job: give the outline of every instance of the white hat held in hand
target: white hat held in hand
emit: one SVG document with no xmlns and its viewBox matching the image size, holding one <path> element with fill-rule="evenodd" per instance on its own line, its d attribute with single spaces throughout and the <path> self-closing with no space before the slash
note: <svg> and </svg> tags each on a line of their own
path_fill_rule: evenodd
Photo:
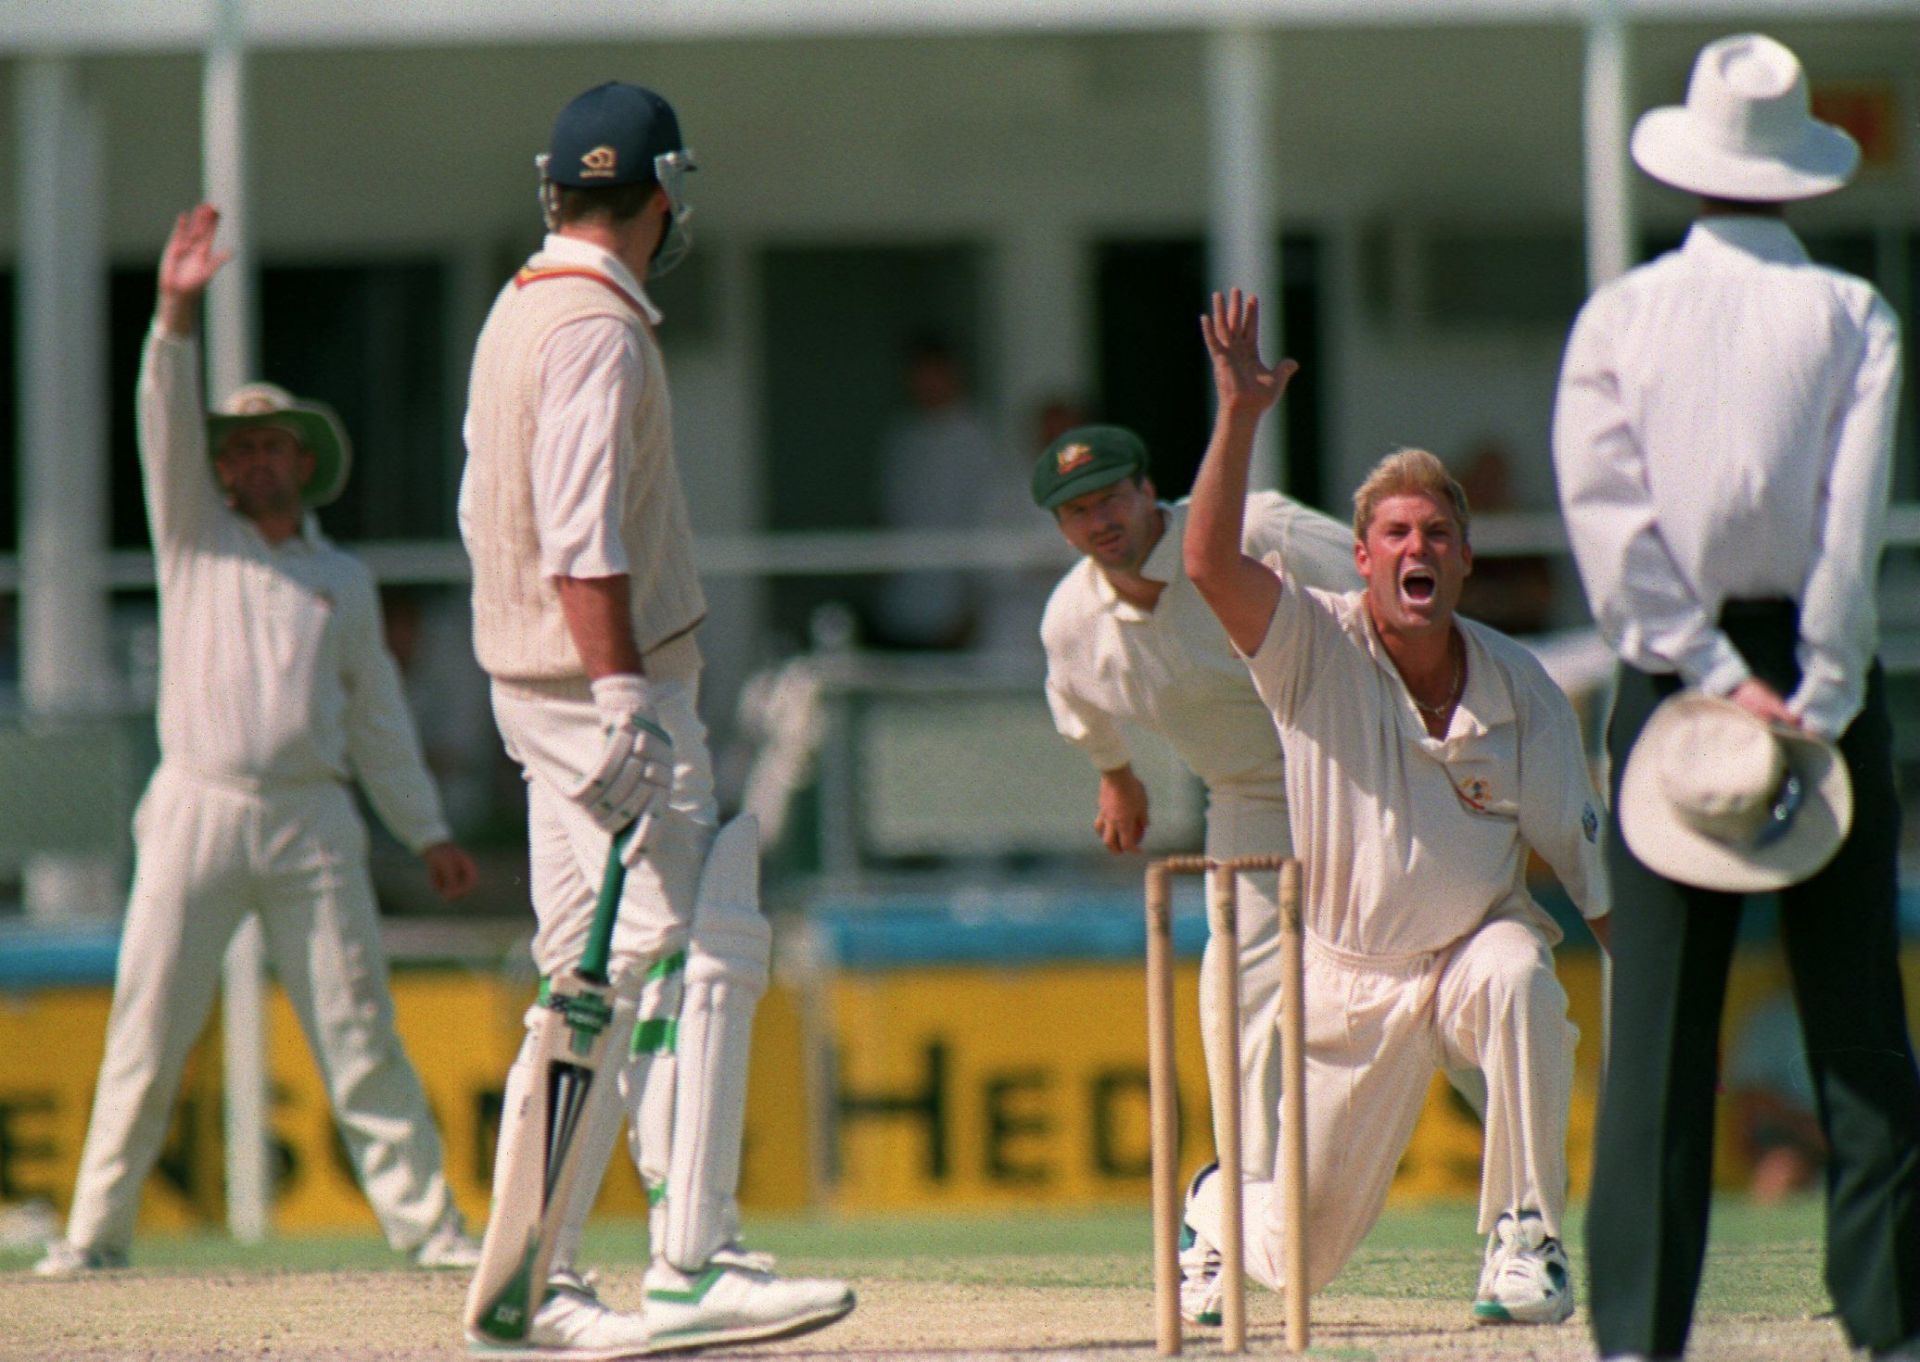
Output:
<svg viewBox="0 0 1920 1362">
<path fill-rule="evenodd" d="M 1697 195 L 1744 202 L 1782 202 L 1810 198 L 1840 189 L 1852 176 L 1860 160 L 1859 146 L 1845 131 L 1812 117 L 1807 81 L 1798 59 L 1789 48 L 1763 35 L 1747 34 L 1719 39 L 1702 49 L 1693 68 L 1685 105 L 1653 109 L 1640 118 L 1631 137 L 1631 155 L 1643 171 L 1666 184 Z"/>
<path fill-rule="evenodd" d="M 1850 828 L 1853 806 L 1850 776 L 1834 745 L 1794 728 L 1767 723 L 1731 702 L 1685 690 L 1664 701 L 1648 719 L 1629 756 L 1620 787 L 1620 825 L 1627 845 L 1645 866 L 1678 883 L 1727 892 L 1760 892 L 1782 888 L 1810 878 L 1831 860 Z"/>
</svg>

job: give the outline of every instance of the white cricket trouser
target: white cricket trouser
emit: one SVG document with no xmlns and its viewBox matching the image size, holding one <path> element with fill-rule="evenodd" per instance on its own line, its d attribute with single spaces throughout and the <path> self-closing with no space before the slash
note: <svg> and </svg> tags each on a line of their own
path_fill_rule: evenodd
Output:
<svg viewBox="0 0 1920 1362">
<path fill-rule="evenodd" d="M 164 764 L 148 786 L 135 817 L 136 868 L 122 935 L 106 1044 L 68 1225 L 68 1239 L 80 1247 L 124 1249 L 132 1240 L 141 1185 L 158 1155 L 187 1054 L 204 1025 L 218 986 L 225 948 L 246 914 L 258 912 L 274 974 L 288 995 L 324 1076 L 334 1113 L 364 1190 L 392 1247 L 409 1251 L 425 1240 L 452 1209 L 439 1135 L 420 1083 L 397 1038 L 366 852 L 367 834 L 346 788 L 331 781 L 260 789 L 207 779 Z"/>
<path fill-rule="evenodd" d="M 1277 1031 L 1281 979 L 1276 872 L 1243 873 L 1237 877 L 1237 925 L 1240 977 L 1243 1172 L 1249 1178 L 1269 1179 L 1273 1174 L 1282 1073 Z M 1208 858 L 1220 860 L 1243 856 L 1291 856 L 1292 844 L 1284 797 L 1216 788 L 1208 791 L 1205 847 Z M 1203 956 L 1198 1002 L 1203 1019 L 1211 1017 L 1219 1006 L 1212 965 L 1215 949 L 1210 937 Z M 1203 1021 L 1202 1032 L 1209 1074 L 1216 1072 L 1215 1029 Z"/>
<path fill-rule="evenodd" d="M 584 953 L 612 840 L 580 804 L 563 793 L 599 762 L 606 743 L 601 717 L 584 682 L 514 683 L 493 687 L 494 712 L 508 755 L 521 765 L 528 789 L 531 896 L 537 923 L 532 955 L 543 977 L 571 972 Z M 701 871 L 718 821 L 706 732 L 697 714 L 697 679 L 652 681 L 655 717 L 673 743 L 674 775 L 667 816 L 655 819 L 648 846 L 628 872 L 612 944 L 610 972 L 615 983 L 686 945 Z"/>
<path fill-rule="evenodd" d="M 1577 1028 L 1571 1025 L 1547 940 L 1536 926 L 1516 917 L 1495 917 L 1447 952 L 1397 961 L 1354 957 L 1309 937 L 1306 1024 L 1307 1217 L 1309 1289 L 1318 1290 L 1332 1280 L 1377 1218 L 1422 1109 L 1433 1071 L 1477 1068 L 1485 1074 L 1487 1090 L 1479 1228 L 1484 1235 L 1504 1210 L 1537 1209 L 1551 1234 L 1558 1237 L 1566 1193 L 1565 1143 Z M 1282 1190 L 1271 1174 L 1244 1184 L 1248 1273 L 1277 1291 L 1284 1280 Z M 1220 1237 L 1219 1178 L 1206 1180 L 1190 1212 L 1197 1229 L 1216 1244 Z"/>
<path fill-rule="evenodd" d="M 570 1266 L 623 1117 L 630 1123 L 630 1153 L 651 1197 L 665 1187 L 672 1135 L 673 1063 L 631 1048 L 623 1035 L 638 1020 L 670 1019 L 679 1007 L 678 971 L 662 978 L 653 967 L 671 965 L 688 941 L 700 877 L 718 823 L 709 750 L 697 709 L 698 678 L 652 680 L 655 717 L 673 742 L 674 774 L 667 816 L 655 819 L 648 846 L 626 875 L 608 970 L 617 990 L 615 1042 L 626 1057 L 614 1083 L 599 1083 L 579 1138 L 583 1177 L 555 1243 L 555 1264 Z M 566 791 L 600 760 L 605 743 L 602 721 L 584 682 L 514 683 L 493 687 L 494 712 L 507 751 L 522 767 L 528 789 L 531 895 L 537 923 L 532 955 L 544 978 L 568 973 L 578 964 L 589 934 L 612 839 Z M 523 1054 L 508 1082 L 529 1081 Z M 539 1014 L 528 1012 L 529 1031 Z"/>
</svg>

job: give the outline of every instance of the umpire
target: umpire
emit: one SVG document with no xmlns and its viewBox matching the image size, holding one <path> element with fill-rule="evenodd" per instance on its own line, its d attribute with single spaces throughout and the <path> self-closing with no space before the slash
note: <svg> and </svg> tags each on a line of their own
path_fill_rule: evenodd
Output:
<svg viewBox="0 0 1920 1362">
<path fill-rule="evenodd" d="M 1881 1359 L 1920 1359 L 1920 1096 L 1898 971 L 1896 852 L 1899 820 L 1874 606 L 1899 388 L 1899 339 L 1894 312 L 1867 282 L 1814 264 L 1782 218 L 1783 204 L 1839 190 L 1857 166 L 1858 149 L 1844 132 L 1812 119 L 1805 77 L 1793 52 L 1767 37 L 1747 34 L 1712 42 L 1698 55 L 1685 106 L 1652 110 L 1636 126 L 1631 151 L 1644 172 L 1703 201 L 1683 246 L 1599 290 L 1580 314 L 1566 351 L 1555 416 L 1553 456 L 1575 555 L 1596 621 L 1623 662 L 1609 734 L 1615 812 L 1612 1045 L 1598 1123 L 1588 1237 L 1594 1334 L 1603 1358 L 1677 1357 L 1684 1351 L 1707 1242 L 1719 1022 L 1745 891 L 1780 887 L 1782 933 L 1832 1163 L 1828 1175 L 1828 1286 L 1849 1339 Z M 1796 764 L 1837 742 L 1855 807 L 1846 833 L 1844 784 Z M 1749 823 L 1740 820 L 1741 755 L 1754 756 Z M 1794 822 L 1829 824 L 1825 848 L 1807 833 Z"/>
</svg>

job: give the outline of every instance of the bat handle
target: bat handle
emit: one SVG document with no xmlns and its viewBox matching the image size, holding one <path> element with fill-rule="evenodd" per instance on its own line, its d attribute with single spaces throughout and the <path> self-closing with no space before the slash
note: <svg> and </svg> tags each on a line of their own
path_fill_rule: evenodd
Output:
<svg viewBox="0 0 1920 1362">
<path fill-rule="evenodd" d="M 622 853 L 627 839 L 635 834 L 637 825 L 630 825 L 611 839 L 607 861 L 587 942 L 578 969 L 579 976 L 591 984 L 603 985 L 607 984 L 612 940 L 624 887 L 627 867 Z"/>
</svg>

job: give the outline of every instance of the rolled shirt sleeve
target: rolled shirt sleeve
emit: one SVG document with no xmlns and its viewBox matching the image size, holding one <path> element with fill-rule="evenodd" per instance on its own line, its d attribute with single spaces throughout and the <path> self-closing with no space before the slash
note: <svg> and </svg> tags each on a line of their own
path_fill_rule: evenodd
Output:
<svg viewBox="0 0 1920 1362">
<path fill-rule="evenodd" d="M 1749 667 L 1688 584 L 1660 532 L 1644 454 L 1633 433 L 1613 358 L 1615 297 L 1604 292 L 1591 300 L 1576 322 L 1564 358 L 1553 420 L 1553 453 L 1561 503 L 1573 551 L 1601 635 L 1624 661 L 1645 672 L 1678 672 L 1690 684 L 1711 694 L 1726 695 L 1749 677 Z"/>
<path fill-rule="evenodd" d="M 1816 549 L 1800 611 L 1802 681 L 1787 704 L 1809 729 L 1830 739 L 1843 733 L 1864 704 L 1865 681 L 1877 638 L 1876 578 L 1885 535 L 1886 508 L 1891 494 L 1892 454 L 1900 388 L 1901 358 L 1898 320 L 1886 302 L 1876 296 L 1867 316 L 1859 365 L 1836 420 Z"/>
<path fill-rule="evenodd" d="M 1515 677 L 1520 754 L 1519 828 L 1522 840 L 1547 862 L 1582 915 L 1590 920 L 1608 914 L 1612 904 L 1604 857 L 1605 815 L 1592 776 L 1577 717 L 1568 700 L 1544 670 L 1536 666 Z"/>
<path fill-rule="evenodd" d="M 631 329 L 615 317 L 595 316 L 573 321 L 553 331 L 539 356 L 539 408 L 530 464 L 533 503 L 540 548 L 540 572 L 547 577 L 597 578 L 627 574 L 629 566 L 620 534 L 635 410 L 643 382 L 642 364 Z"/>
<path fill-rule="evenodd" d="M 1057 730 L 1066 741 L 1084 753 L 1097 769 L 1104 772 L 1130 764 L 1131 752 L 1121 727 L 1111 716 L 1090 702 L 1074 693 L 1070 686 L 1050 667 L 1045 689 L 1047 701 Z"/>
</svg>

